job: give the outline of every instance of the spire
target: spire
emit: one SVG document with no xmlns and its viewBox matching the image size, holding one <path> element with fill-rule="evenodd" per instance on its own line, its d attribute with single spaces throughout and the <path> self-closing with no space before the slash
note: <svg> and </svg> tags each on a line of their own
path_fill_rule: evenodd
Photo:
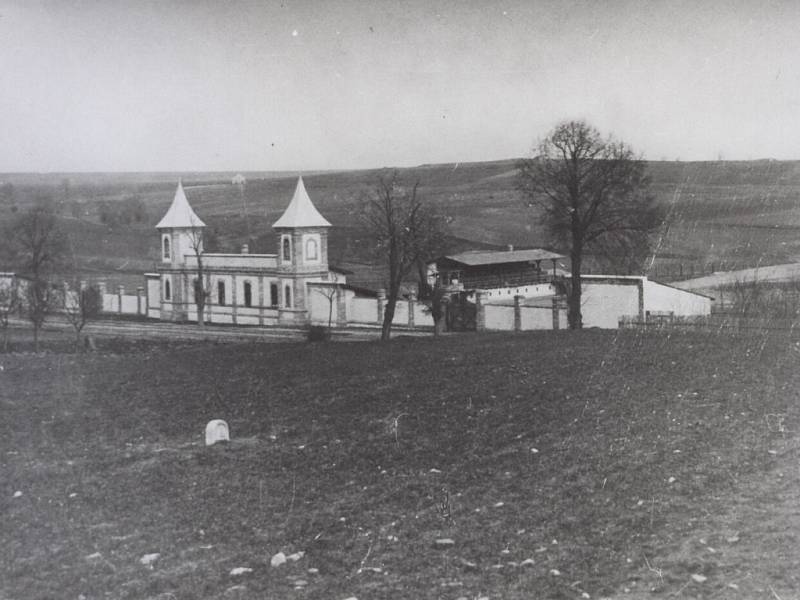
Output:
<svg viewBox="0 0 800 600">
<path fill-rule="evenodd" d="M 167 212 L 161 220 L 155 227 L 159 229 L 168 228 L 183 228 L 206 227 L 202 220 L 195 213 L 189 204 L 182 185 L 182 180 L 179 179 L 178 186 L 173 201 Z"/>
<path fill-rule="evenodd" d="M 330 227 L 331 225 L 318 211 L 313 204 L 307 193 L 301 176 L 299 177 L 294 194 L 288 206 L 281 217 L 273 224 L 274 228 L 320 227 Z"/>
</svg>

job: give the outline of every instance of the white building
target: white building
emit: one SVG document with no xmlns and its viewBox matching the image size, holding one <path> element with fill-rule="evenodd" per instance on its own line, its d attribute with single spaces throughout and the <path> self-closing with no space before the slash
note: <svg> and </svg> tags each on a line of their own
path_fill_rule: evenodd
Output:
<svg viewBox="0 0 800 600">
<path fill-rule="evenodd" d="M 250 254 L 245 244 L 240 254 L 206 253 L 203 249 L 203 232 L 205 225 L 191 207 L 180 182 L 171 205 L 156 227 L 160 233 L 161 264 L 155 273 L 146 273 L 148 317 L 174 321 L 197 321 L 194 289 L 201 261 L 205 290 L 207 294 L 204 316 L 205 322 L 260 325 L 303 324 L 309 321 L 309 284 L 334 280 L 328 264 L 328 230 L 331 225 L 316 209 L 306 191 L 303 181 L 299 177 L 294 194 L 284 213 L 272 226 L 279 235 L 277 254 Z M 337 272 L 335 280 L 340 284 L 345 283 L 343 274 Z"/>
</svg>

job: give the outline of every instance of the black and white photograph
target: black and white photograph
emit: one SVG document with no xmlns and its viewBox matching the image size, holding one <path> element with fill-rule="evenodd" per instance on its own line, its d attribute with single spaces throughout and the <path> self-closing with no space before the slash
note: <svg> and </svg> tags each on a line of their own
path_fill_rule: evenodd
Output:
<svg viewBox="0 0 800 600">
<path fill-rule="evenodd" d="M 0 0 L 0 600 L 797 600 L 800 589 L 800 2 L 787 0 Z"/>
</svg>

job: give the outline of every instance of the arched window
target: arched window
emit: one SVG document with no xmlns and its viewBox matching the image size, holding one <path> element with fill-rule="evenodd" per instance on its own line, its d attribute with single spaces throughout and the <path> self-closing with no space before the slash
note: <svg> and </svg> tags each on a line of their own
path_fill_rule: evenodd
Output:
<svg viewBox="0 0 800 600">
<path fill-rule="evenodd" d="M 170 241 L 169 236 L 164 236 L 163 241 L 163 260 L 169 260 L 171 256 L 170 245 Z"/>
<path fill-rule="evenodd" d="M 282 246 L 283 250 L 283 261 L 291 261 L 291 242 L 289 236 L 283 238 Z"/>
<path fill-rule="evenodd" d="M 285 289 L 285 307 L 287 308 L 291 308 L 292 304 L 291 291 L 291 286 L 286 284 Z"/>
<path fill-rule="evenodd" d="M 306 260 L 313 261 L 318 260 L 318 245 L 316 239 L 311 238 L 306 241 Z"/>
<path fill-rule="evenodd" d="M 169 280 L 165 280 L 164 285 L 164 299 L 167 301 L 171 300 L 171 289 L 170 282 Z"/>
<path fill-rule="evenodd" d="M 216 303 L 220 306 L 225 306 L 226 302 L 225 293 L 225 281 L 217 281 L 217 300 L 219 301 Z"/>
<path fill-rule="evenodd" d="M 244 284 L 244 307 L 252 307 L 252 292 L 251 283 L 247 280 Z"/>
</svg>

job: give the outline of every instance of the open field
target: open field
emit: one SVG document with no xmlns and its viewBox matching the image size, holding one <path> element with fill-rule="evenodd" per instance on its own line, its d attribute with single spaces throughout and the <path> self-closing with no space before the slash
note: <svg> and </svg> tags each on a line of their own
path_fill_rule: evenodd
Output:
<svg viewBox="0 0 800 600">
<path fill-rule="evenodd" d="M 800 343 L 788 334 L 740 337 L 587 331 L 507 335 L 470 335 L 376 343 L 201 344 L 197 343 L 102 345 L 96 354 L 0 355 L 0 452 L 3 458 L 0 509 L 4 526 L 0 582 L 1 598 L 361 598 L 735 598 L 794 598 L 800 593 L 798 534 Z M 202 445 L 204 424 L 214 417 L 229 421 L 233 442 L 208 448 Z M 278 552 L 305 554 L 281 566 L 270 567 L 270 558 Z M 452 538 L 452 548 L 433 547 L 438 538 Z"/>
<path fill-rule="evenodd" d="M 245 188 L 230 185 L 230 173 L 50 174 L 5 174 L 0 179 L 13 186 L 13 199 L 19 211 L 40 197 L 49 197 L 59 205 L 81 267 L 87 276 L 106 277 L 111 284 L 130 281 L 158 260 L 154 226 L 170 204 L 177 179 L 182 174 L 190 201 L 216 236 L 215 249 L 235 252 L 249 239 L 251 252 L 274 252 L 275 240 L 271 227 L 288 203 L 295 185 L 295 174 L 262 172 L 249 174 Z M 649 162 L 653 194 L 667 211 L 666 221 L 656 236 L 656 250 L 650 274 L 663 280 L 685 279 L 714 271 L 796 262 L 800 256 L 800 161 L 753 161 L 749 162 Z M 544 235 L 535 212 L 525 206 L 515 188 L 515 159 L 488 162 L 426 165 L 400 170 L 406 181 L 420 180 L 422 195 L 451 220 L 451 235 L 446 244 L 454 251 L 477 247 L 532 246 L 553 247 Z M 320 211 L 334 224 L 329 248 L 332 261 L 360 271 L 359 265 L 373 261 L 358 222 L 359 202 L 372 187 L 381 170 L 375 170 L 305 173 L 306 187 Z M 103 210 L 116 206 L 140 209 L 139 222 L 101 223 Z M 13 217 L 7 189 L 0 187 L 0 223 Z M 373 276 L 356 274 L 353 280 L 368 284 Z"/>
</svg>

